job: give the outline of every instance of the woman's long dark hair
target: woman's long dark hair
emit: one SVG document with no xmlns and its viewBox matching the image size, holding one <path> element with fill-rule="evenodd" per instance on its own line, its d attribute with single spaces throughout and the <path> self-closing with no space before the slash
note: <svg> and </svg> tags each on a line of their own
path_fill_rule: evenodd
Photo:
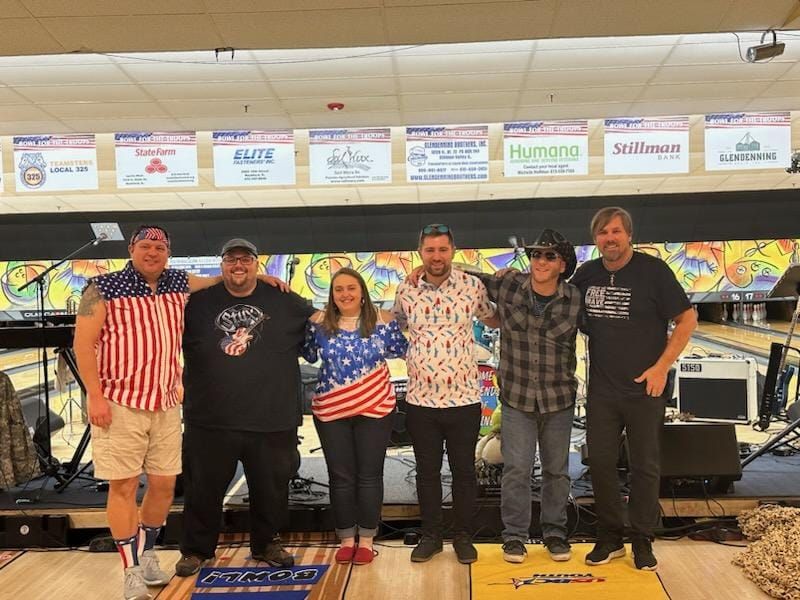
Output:
<svg viewBox="0 0 800 600">
<path fill-rule="evenodd" d="M 324 311 L 324 316 L 322 322 L 323 327 L 329 335 L 335 335 L 339 333 L 340 329 L 338 323 L 340 312 L 334 301 L 333 290 L 336 279 L 341 275 L 348 275 L 354 278 L 358 281 L 362 295 L 362 299 L 361 308 L 359 316 L 359 332 L 361 337 L 367 337 L 371 335 L 375 329 L 377 321 L 377 311 L 370 297 L 363 277 L 355 270 L 347 267 L 343 267 L 334 274 L 331 280 L 328 301 Z"/>
</svg>

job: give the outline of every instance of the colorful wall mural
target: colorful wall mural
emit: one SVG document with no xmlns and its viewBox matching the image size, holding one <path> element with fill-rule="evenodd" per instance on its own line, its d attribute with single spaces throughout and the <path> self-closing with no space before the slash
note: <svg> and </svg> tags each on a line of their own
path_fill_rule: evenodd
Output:
<svg viewBox="0 0 800 600">
<path fill-rule="evenodd" d="M 791 263 L 800 262 L 800 239 L 643 244 L 638 249 L 666 260 L 688 293 L 701 294 L 720 292 L 767 292 Z M 326 253 L 294 255 L 261 255 L 260 270 L 290 281 L 294 291 L 320 305 L 325 303 L 332 273 L 344 266 L 355 268 L 365 279 L 373 299 L 385 305 L 392 303 L 399 283 L 421 262 L 415 251 L 399 252 Z M 75 311 L 83 288 L 90 277 L 125 267 L 125 259 L 107 260 L 77 260 L 68 262 L 51 272 L 45 280 L 45 309 Z M 17 289 L 48 268 L 53 261 L 0 261 L 0 311 L 34 310 L 37 306 L 36 286 L 31 286 L 22 292 Z M 455 263 L 486 272 L 493 272 L 501 268 L 514 267 L 523 270 L 527 268 L 527 259 L 510 249 L 457 250 Z M 170 266 L 208 275 L 219 274 L 219 257 L 200 257 L 196 258 L 173 258 Z M 579 263 L 599 256 L 594 246 L 576 247 Z"/>
</svg>

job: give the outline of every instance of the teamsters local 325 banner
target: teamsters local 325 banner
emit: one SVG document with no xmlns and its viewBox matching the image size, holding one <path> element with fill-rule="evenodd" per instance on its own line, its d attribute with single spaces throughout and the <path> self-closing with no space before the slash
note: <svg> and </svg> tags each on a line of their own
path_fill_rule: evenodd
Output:
<svg viewBox="0 0 800 600">
<path fill-rule="evenodd" d="M 391 146 L 391 129 L 387 128 L 363 128 L 341 129 L 309 130 L 310 185 L 318 185 L 391 183 L 392 177 Z"/>
<path fill-rule="evenodd" d="M 79 190 L 96 190 L 98 186 L 96 146 L 95 135 L 34 135 L 13 137 L 14 160 L 16 187 L 17 192 L 49 192 Z"/>
<path fill-rule="evenodd" d="M 787 111 L 770 113 L 730 113 L 710 114 L 705 116 L 705 167 L 707 171 L 776 168 L 785 168 L 789 166 L 791 153 L 791 114 Z"/>
<path fill-rule="evenodd" d="M 583 119 L 570 121 L 539 121 L 504 123 L 504 177 L 579 175 L 588 175 L 588 122 Z"/>
<path fill-rule="evenodd" d="M 216 131 L 212 133 L 214 171 L 214 182 L 217 187 L 271 185 L 295 185 L 295 154 L 294 135 L 292 130 L 270 130 L 268 131 Z"/>
<path fill-rule="evenodd" d="M 643 118 L 614 118 L 604 120 L 604 162 L 606 175 L 689 173 L 689 119 L 685 116 L 671 117 Z"/>
<path fill-rule="evenodd" d="M 118 188 L 145 187 L 182 187 L 198 185 L 196 132 L 132 132 L 115 134 L 116 175 Z"/>
</svg>

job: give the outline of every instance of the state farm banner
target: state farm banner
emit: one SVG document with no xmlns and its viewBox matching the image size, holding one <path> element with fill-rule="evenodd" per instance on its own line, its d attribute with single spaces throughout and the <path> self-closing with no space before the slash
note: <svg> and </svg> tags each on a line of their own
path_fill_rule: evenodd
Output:
<svg viewBox="0 0 800 600">
<path fill-rule="evenodd" d="M 295 154 L 294 135 L 292 130 L 270 130 L 266 131 L 212 131 L 214 174 L 214 182 L 217 187 L 266 185 L 295 185 Z"/>
<path fill-rule="evenodd" d="M 572 120 L 568 121 L 536 121 L 504 123 L 504 177 L 556 176 L 563 175 L 588 175 L 588 122 L 584 120 Z"/>
<path fill-rule="evenodd" d="M 604 120 L 605 175 L 682 173 L 689 173 L 689 118 L 685 116 L 671 117 L 639 118 L 614 118 Z"/>
<path fill-rule="evenodd" d="M 310 185 L 365 184 L 392 183 L 391 138 L 391 128 L 352 128 L 350 129 L 326 129 L 309 131 Z"/>
<path fill-rule="evenodd" d="M 182 132 L 137 132 L 115 133 L 116 176 L 118 188 L 169 187 L 198 186 L 197 147 L 195 132 L 184 131 Z"/>
<path fill-rule="evenodd" d="M 406 127 L 406 160 L 407 182 L 416 182 L 488 181 L 489 177 L 489 158 L 488 125 L 476 125 L 472 126 L 450 126 Z"/>
<path fill-rule="evenodd" d="M 705 170 L 710 171 L 719 170 L 785 168 L 790 165 L 791 149 L 791 114 L 787 111 L 770 113 L 730 113 L 710 114 L 705 116 Z"/>
<path fill-rule="evenodd" d="M 17 192 L 49 192 L 79 190 L 98 190 L 97 160 L 95 135 L 34 135 L 13 137 L 14 165 Z"/>
</svg>

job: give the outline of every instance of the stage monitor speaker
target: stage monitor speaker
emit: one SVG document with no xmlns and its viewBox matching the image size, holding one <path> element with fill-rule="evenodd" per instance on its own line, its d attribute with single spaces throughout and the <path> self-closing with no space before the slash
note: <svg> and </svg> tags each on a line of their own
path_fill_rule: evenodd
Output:
<svg viewBox="0 0 800 600">
<path fill-rule="evenodd" d="M 696 419 L 737 423 L 750 423 L 758 420 L 758 398 L 756 361 L 752 358 L 735 359 L 717 358 L 691 358 L 685 357 L 678 360 L 676 379 L 677 408 L 679 412 L 690 413 Z"/>
<path fill-rule="evenodd" d="M 20 403 L 25 421 L 29 429 L 34 432 L 40 429 L 44 432 L 44 417 L 46 409 L 44 400 L 36 396 L 32 396 L 21 399 Z M 51 434 L 61 429 L 65 426 L 65 422 L 63 418 L 51 410 L 49 414 Z"/>
<path fill-rule="evenodd" d="M 663 495 L 685 495 L 679 492 L 680 488 L 691 489 L 695 493 L 702 495 L 713 492 L 724 493 L 730 489 L 732 482 L 741 480 L 742 472 L 734 423 L 692 423 L 666 423 L 663 428 L 661 442 L 661 486 Z"/>
</svg>

